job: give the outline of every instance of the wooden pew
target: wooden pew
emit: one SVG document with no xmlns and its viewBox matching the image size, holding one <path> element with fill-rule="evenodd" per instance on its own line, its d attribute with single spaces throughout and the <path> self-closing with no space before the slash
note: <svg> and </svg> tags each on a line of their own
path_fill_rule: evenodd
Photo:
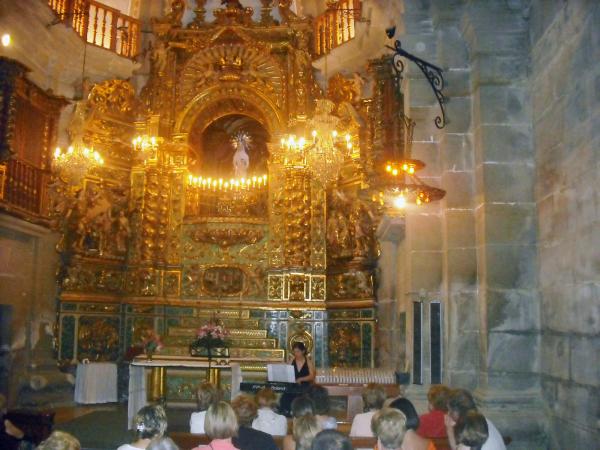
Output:
<svg viewBox="0 0 600 450">
<path fill-rule="evenodd" d="M 179 446 L 181 450 L 189 450 L 200 445 L 207 445 L 211 440 L 208 436 L 204 435 L 179 432 L 170 432 L 169 437 Z M 374 448 L 376 443 L 376 438 L 360 437 L 351 438 L 353 447 L 354 449 L 363 448 Z M 284 436 L 273 436 L 275 443 L 279 449 L 283 449 L 283 444 Z"/>
</svg>

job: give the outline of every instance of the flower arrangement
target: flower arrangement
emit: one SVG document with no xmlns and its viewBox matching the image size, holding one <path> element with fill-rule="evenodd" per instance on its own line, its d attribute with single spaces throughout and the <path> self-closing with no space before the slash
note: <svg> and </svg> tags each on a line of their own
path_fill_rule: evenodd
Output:
<svg viewBox="0 0 600 450">
<path fill-rule="evenodd" d="M 224 326 L 214 323 L 209 323 L 199 328 L 196 333 L 196 338 L 190 346 L 190 352 L 192 356 L 208 356 L 209 358 L 212 356 L 227 356 L 228 339 L 229 333 Z"/>
<path fill-rule="evenodd" d="M 150 329 L 145 331 L 142 337 L 142 347 L 145 353 L 149 360 L 151 360 L 153 354 L 159 351 L 163 348 L 163 344 L 159 336 L 154 330 Z"/>
</svg>

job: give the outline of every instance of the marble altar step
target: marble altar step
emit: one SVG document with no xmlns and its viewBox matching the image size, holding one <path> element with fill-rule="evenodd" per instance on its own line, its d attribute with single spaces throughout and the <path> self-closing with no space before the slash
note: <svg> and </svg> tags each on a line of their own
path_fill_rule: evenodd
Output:
<svg viewBox="0 0 600 450">
<path fill-rule="evenodd" d="M 228 329 L 232 328 L 241 329 L 255 329 L 260 327 L 259 319 L 239 318 L 232 318 L 228 317 L 226 318 L 220 318 L 219 321 Z M 189 328 L 193 327 L 198 328 L 202 326 L 207 324 L 207 318 L 203 317 L 185 317 L 180 319 L 180 327 Z"/>
<path fill-rule="evenodd" d="M 250 329 L 232 328 L 228 328 L 229 333 L 231 338 L 246 338 L 267 339 L 267 330 L 261 329 Z M 191 339 L 195 334 L 198 328 L 174 327 L 172 326 L 168 328 L 167 336 L 185 336 Z"/>
<path fill-rule="evenodd" d="M 272 338 L 239 337 L 233 336 L 229 338 L 230 346 L 234 348 L 273 349 L 277 349 L 277 340 Z M 163 343 L 168 346 L 188 347 L 191 341 L 192 341 L 193 335 L 185 334 L 187 335 L 168 335 L 163 338 Z"/>
</svg>

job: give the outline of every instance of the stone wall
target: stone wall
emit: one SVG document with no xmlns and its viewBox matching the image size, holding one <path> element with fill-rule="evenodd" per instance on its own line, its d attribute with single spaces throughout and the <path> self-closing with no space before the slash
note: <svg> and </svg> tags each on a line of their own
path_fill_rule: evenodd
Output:
<svg viewBox="0 0 600 450">
<path fill-rule="evenodd" d="M 531 90 L 533 101 L 533 124 L 536 164 L 536 198 L 538 214 L 539 284 L 541 291 L 541 324 L 542 330 L 540 368 L 546 413 L 549 418 L 549 434 L 551 438 L 551 448 L 582 449 L 596 448 L 600 439 L 598 425 L 600 396 L 600 99 L 600 5 L 595 1 L 565 2 L 564 1 L 532 1 L 530 34 L 532 63 Z"/>
</svg>

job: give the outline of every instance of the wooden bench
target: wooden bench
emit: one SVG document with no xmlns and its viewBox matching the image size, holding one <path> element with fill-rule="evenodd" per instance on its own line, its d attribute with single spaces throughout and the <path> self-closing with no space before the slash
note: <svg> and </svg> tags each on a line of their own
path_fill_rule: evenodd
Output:
<svg viewBox="0 0 600 450">
<path fill-rule="evenodd" d="M 206 445 L 210 443 L 211 439 L 205 435 L 180 432 L 170 432 L 169 437 L 179 446 L 181 450 L 190 450 L 200 445 Z M 374 449 L 376 442 L 376 438 L 364 437 L 355 437 L 350 439 L 352 440 L 352 445 L 354 449 L 363 448 L 367 448 Z M 284 436 L 273 436 L 275 443 L 279 449 L 283 449 L 283 444 Z"/>
</svg>

